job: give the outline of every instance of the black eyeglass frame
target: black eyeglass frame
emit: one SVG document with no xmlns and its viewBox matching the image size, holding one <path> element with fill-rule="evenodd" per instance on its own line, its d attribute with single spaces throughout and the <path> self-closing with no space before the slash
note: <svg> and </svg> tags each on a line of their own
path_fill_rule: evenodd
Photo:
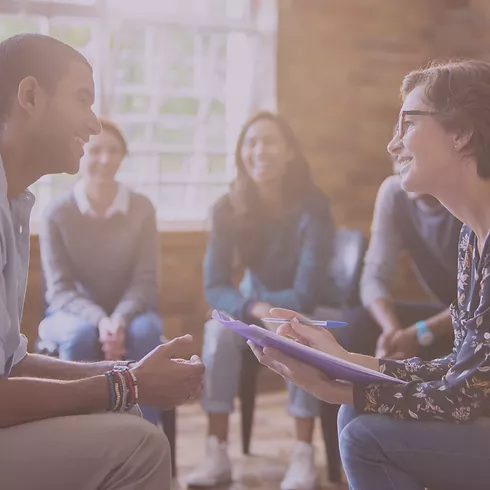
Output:
<svg viewBox="0 0 490 490">
<path fill-rule="evenodd" d="M 409 110 L 405 111 L 401 111 L 399 115 L 398 123 L 397 128 L 397 135 L 399 139 L 403 138 L 405 133 L 404 130 L 403 125 L 405 116 L 410 115 L 431 116 L 438 115 L 439 113 L 435 111 L 415 110 Z"/>
</svg>

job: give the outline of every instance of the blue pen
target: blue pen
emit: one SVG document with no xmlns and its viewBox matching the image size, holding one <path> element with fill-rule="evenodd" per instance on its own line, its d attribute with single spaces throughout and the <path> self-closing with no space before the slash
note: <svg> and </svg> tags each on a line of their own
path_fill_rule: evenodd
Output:
<svg viewBox="0 0 490 490">
<path fill-rule="evenodd" d="M 332 328 L 343 327 L 348 325 L 348 323 L 340 321 L 323 321 L 307 320 L 303 320 L 297 319 L 301 324 L 309 326 L 314 326 L 324 328 Z M 279 318 L 262 318 L 261 321 L 268 323 L 279 323 L 277 324 L 290 323 L 291 320 Z"/>
</svg>

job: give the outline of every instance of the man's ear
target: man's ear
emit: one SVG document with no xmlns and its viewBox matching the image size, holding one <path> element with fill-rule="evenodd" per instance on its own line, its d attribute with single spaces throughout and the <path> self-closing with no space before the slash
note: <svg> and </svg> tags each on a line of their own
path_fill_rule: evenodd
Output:
<svg viewBox="0 0 490 490">
<path fill-rule="evenodd" d="M 18 94 L 17 94 L 19 106 L 29 114 L 33 114 L 38 111 L 43 99 L 44 92 L 35 77 L 29 76 L 21 81 L 18 88 Z"/>
</svg>

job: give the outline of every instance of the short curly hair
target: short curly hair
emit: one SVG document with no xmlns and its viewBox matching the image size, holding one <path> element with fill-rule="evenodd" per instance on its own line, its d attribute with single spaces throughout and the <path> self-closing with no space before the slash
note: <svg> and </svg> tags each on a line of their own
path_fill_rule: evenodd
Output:
<svg viewBox="0 0 490 490">
<path fill-rule="evenodd" d="M 490 63 L 474 60 L 459 60 L 457 61 L 444 61 L 432 62 L 428 67 L 410 72 L 404 79 L 401 86 L 401 95 L 404 100 L 413 89 L 419 86 L 423 86 L 426 100 L 432 108 L 437 113 L 436 117 L 445 129 L 465 132 L 472 135 L 463 150 L 476 159 L 478 177 L 485 179 L 490 179 Z"/>
</svg>

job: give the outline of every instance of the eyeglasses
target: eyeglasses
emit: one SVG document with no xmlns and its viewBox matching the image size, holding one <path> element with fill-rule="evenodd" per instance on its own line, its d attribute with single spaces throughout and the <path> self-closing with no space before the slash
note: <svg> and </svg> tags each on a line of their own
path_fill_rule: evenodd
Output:
<svg viewBox="0 0 490 490">
<path fill-rule="evenodd" d="M 413 110 L 410 110 L 406 111 L 401 111 L 399 115 L 399 117 L 397 129 L 397 135 L 400 139 L 404 137 L 405 133 L 405 129 L 404 125 L 405 121 L 405 116 L 410 115 L 431 115 L 429 116 L 437 115 L 438 113 L 434 111 Z"/>
</svg>

